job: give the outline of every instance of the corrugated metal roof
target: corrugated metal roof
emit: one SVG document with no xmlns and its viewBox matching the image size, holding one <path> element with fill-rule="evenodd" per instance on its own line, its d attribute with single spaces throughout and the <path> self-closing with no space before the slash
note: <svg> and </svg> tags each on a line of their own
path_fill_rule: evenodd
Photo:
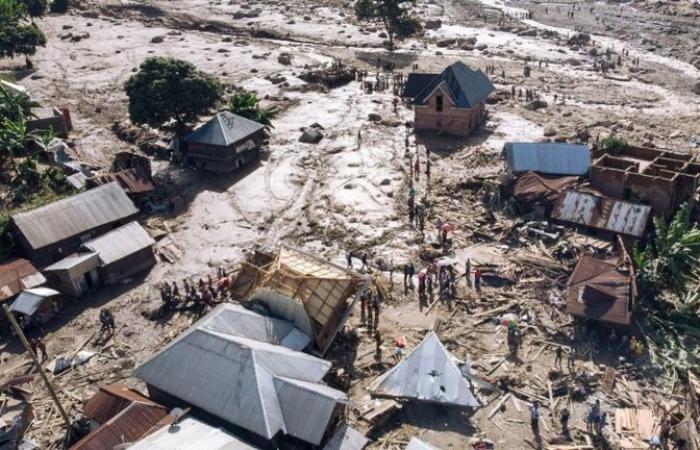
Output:
<svg viewBox="0 0 700 450">
<path fill-rule="evenodd" d="M 648 223 L 651 211 L 650 206 L 599 196 L 592 194 L 573 190 L 565 192 L 558 200 L 552 212 L 552 218 L 575 223 L 620 234 L 636 237 L 641 237 L 644 233 Z"/>
<path fill-rule="evenodd" d="M 202 144 L 216 146 L 228 146 L 236 143 L 264 129 L 264 126 L 258 123 L 227 111 L 219 113 L 206 123 L 184 138 L 184 142 Z"/>
<path fill-rule="evenodd" d="M 281 345 L 292 350 L 302 350 L 311 342 L 311 338 L 303 333 L 288 321 L 266 316 L 247 309 L 239 305 L 229 304 L 223 304 L 212 310 L 198 325 L 203 329 L 224 333 L 276 345 Z"/>
<path fill-rule="evenodd" d="M 87 180 L 87 183 L 91 186 L 97 186 L 106 184 L 112 182 L 118 182 L 127 194 L 138 194 L 152 192 L 155 188 L 151 179 L 150 175 L 145 168 L 132 168 L 113 173 L 108 173 L 96 176 Z"/>
<path fill-rule="evenodd" d="M 167 408 L 157 405 L 149 401 L 149 403 L 133 402 L 107 422 L 91 433 L 86 436 L 73 446 L 70 450 L 99 450 L 112 449 L 119 445 L 136 441 L 146 434 L 168 414 Z"/>
<path fill-rule="evenodd" d="M 456 405 L 475 408 L 481 406 L 472 393 L 468 382 L 452 359 L 452 355 L 446 350 L 435 333 L 431 331 L 417 347 L 399 363 L 381 377 L 372 390 L 373 394 L 379 397 L 386 397 L 413 400 L 434 403 Z"/>
<path fill-rule="evenodd" d="M 405 450 L 439 450 L 438 448 L 431 445 L 415 437 L 412 437 L 407 446 Z"/>
<path fill-rule="evenodd" d="M 141 225 L 134 221 L 127 224 L 97 238 L 85 243 L 83 246 L 94 252 L 99 254 L 100 264 L 103 266 L 111 264 L 155 244 L 155 242 L 148 233 Z"/>
<path fill-rule="evenodd" d="M 27 240 L 33 249 L 39 249 L 68 238 L 82 234 L 95 228 L 127 218 L 136 214 L 138 210 L 120 186 L 116 183 L 110 183 L 105 185 L 55 202 L 32 210 L 16 214 L 12 216 L 16 225 Z"/>
<path fill-rule="evenodd" d="M 17 258 L 0 264 L 0 301 L 16 295 L 24 289 L 36 287 L 46 282 L 44 276 L 34 267 L 30 261 L 21 258 Z"/>
<path fill-rule="evenodd" d="M 100 424 L 105 423 L 122 411 L 133 402 L 138 402 L 155 405 L 157 404 L 146 397 L 122 384 L 114 384 L 100 387 L 99 391 L 92 396 L 85 404 L 83 408 L 83 413 L 87 418 Z"/>
<path fill-rule="evenodd" d="M 164 427 L 135 443 L 129 450 L 258 450 L 256 448 L 237 437 L 221 429 L 213 427 L 192 417 L 186 417 L 173 426 Z"/>
<path fill-rule="evenodd" d="M 338 428 L 331 438 L 324 447 L 323 450 L 362 450 L 370 441 L 361 433 L 343 422 Z"/>
<path fill-rule="evenodd" d="M 561 143 L 519 143 L 511 142 L 504 145 L 508 170 L 514 173 L 528 171 L 533 171 L 545 174 L 566 175 L 585 175 L 591 167 L 591 153 L 589 148 L 585 145 Z"/>
<path fill-rule="evenodd" d="M 60 293 L 52 289 L 46 288 L 35 288 L 22 291 L 14 301 L 10 307 L 11 311 L 29 316 L 33 315 L 38 309 L 45 299 L 60 295 Z"/>
<path fill-rule="evenodd" d="M 89 252 L 87 253 L 71 255 L 43 269 L 44 272 L 70 270 L 76 267 L 93 258 L 97 260 L 99 255 L 94 252 Z"/>
<path fill-rule="evenodd" d="M 330 405 L 346 398 L 344 394 L 319 383 L 330 368 L 330 362 L 276 345 L 240 337 L 226 332 L 220 327 L 215 331 L 206 325 L 208 321 L 203 319 L 136 370 L 134 376 L 164 392 L 200 408 L 226 421 L 269 439 L 281 432 L 302 438 L 314 444 L 320 444 L 332 414 Z M 299 412 L 309 409 L 314 413 L 313 419 L 299 420 Z"/>
<path fill-rule="evenodd" d="M 416 105 L 424 105 L 434 90 L 443 83 L 448 91 L 455 106 L 462 108 L 471 108 L 477 105 L 488 97 L 495 89 L 488 77 L 480 70 L 472 70 L 461 61 L 457 61 L 448 67 L 437 77 L 430 81 L 416 97 L 414 103 Z"/>
<path fill-rule="evenodd" d="M 619 258 L 612 258 L 603 260 L 587 255 L 583 255 L 576 266 L 568 282 L 567 313 L 591 319 L 622 325 L 629 325 L 631 318 L 631 298 L 634 291 L 633 284 L 633 278 L 623 260 Z"/>
<path fill-rule="evenodd" d="M 403 92 L 401 96 L 408 98 L 414 98 L 423 91 L 430 82 L 441 74 L 421 73 L 409 73 L 405 83 Z"/>
</svg>

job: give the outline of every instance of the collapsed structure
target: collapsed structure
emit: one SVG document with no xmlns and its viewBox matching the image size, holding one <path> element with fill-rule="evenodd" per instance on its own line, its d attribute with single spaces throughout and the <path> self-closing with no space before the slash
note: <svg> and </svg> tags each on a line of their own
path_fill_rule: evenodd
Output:
<svg viewBox="0 0 700 450">
<path fill-rule="evenodd" d="M 620 149 L 603 155 L 594 162 L 590 171 L 590 184 L 604 195 L 620 199 L 639 201 L 650 204 L 654 214 L 669 218 L 681 204 L 692 199 L 697 192 L 700 173 L 700 165 L 691 154 L 631 146 L 625 146 Z"/>
<path fill-rule="evenodd" d="M 470 385 L 454 362 L 451 355 L 440 341 L 435 332 L 431 331 L 411 353 L 399 363 L 380 377 L 371 391 L 372 395 L 378 397 L 392 398 L 473 408 L 477 408 L 481 405 L 471 392 Z"/>
<path fill-rule="evenodd" d="M 367 288 L 369 278 L 345 269 L 304 252 L 283 246 L 274 254 L 263 251 L 256 251 L 248 260 L 243 262 L 241 268 L 232 284 L 231 291 L 234 298 L 253 304 L 260 304 L 267 308 L 272 316 L 291 322 L 304 333 L 312 338 L 318 350 L 325 353 L 336 334 L 346 322 L 359 295 Z"/>
<path fill-rule="evenodd" d="M 0 302 L 8 302 L 12 300 L 24 289 L 29 289 L 41 286 L 46 282 L 45 278 L 31 262 L 22 258 L 16 258 L 0 264 Z"/>
<path fill-rule="evenodd" d="M 332 420 L 337 416 L 340 406 L 347 402 L 346 394 L 323 384 L 322 380 L 331 367 L 331 363 L 307 354 L 295 351 L 278 344 L 299 333 L 275 319 L 262 316 L 251 321 L 252 312 L 245 313 L 229 305 L 222 305 L 210 313 L 136 370 L 133 375 L 146 383 L 151 397 L 165 404 L 188 403 L 224 421 L 268 440 L 274 440 L 286 435 L 317 445 L 321 443 Z"/>
</svg>

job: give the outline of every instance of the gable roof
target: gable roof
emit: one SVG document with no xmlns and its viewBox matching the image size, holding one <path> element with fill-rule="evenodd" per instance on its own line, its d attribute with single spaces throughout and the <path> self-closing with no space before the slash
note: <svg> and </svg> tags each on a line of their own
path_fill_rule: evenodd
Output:
<svg viewBox="0 0 700 450">
<path fill-rule="evenodd" d="M 509 172 L 514 173 L 529 171 L 557 175 L 583 175 L 588 172 L 591 165 L 591 151 L 586 145 L 562 143 L 533 143 L 509 142 L 504 146 L 507 165 Z"/>
<path fill-rule="evenodd" d="M 45 300 L 52 297 L 60 295 L 60 293 L 52 289 L 40 287 L 38 288 L 28 289 L 21 292 L 14 301 L 10 307 L 11 311 L 29 316 L 33 315 L 40 307 Z"/>
<path fill-rule="evenodd" d="M 347 401 L 345 394 L 320 383 L 332 365 L 324 360 L 276 345 L 236 336 L 203 319 L 137 369 L 133 375 L 154 387 L 235 425 L 271 440 L 280 432 L 319 445 L 338 403 Z"/>
<path fill-rule="evenodd" d="M 441 74 L 425 73 L 409 73 L 405 83 L 404 84 L 404 88 L 402 96 L 406 98 L 414 98 L 424 90 L 431 81 Z"/>
<path fill-rule="evenodd" d="M 206 123 L 195 130 L 183 139 L 185 142 L 202 144 L 225 147 L 236 143 L 256 133 L 265 127 L 257 122 L 245 118 L 227 111 L 224 111 L 217 114 Z"/>
<path fill-rule="evenodd" d="M 149 234 L 139 223 L 134 221 L 116 229 L 97 238 L 89 241 L 84 244 L 85 247 L 99 255 L 100 265 L 108 265 L 155 244 L 155 242 Z"/>
<path fill-rule="evenodd" d="M 461 371 L 453 361 L 452 356 L 444 347 L 435 333 L 431 331 L 413 351 L 399 363 L 381 377 L 372 390 L 373 396 L 406 399 L 426 402 L 461 406 L 474 408 L 481 406 L 472 393 L 468 382 L 463 376 Z"/>
<path fill-rule="evenodd" d="M 87 401 L 83 407 L 83 413 L 87 418 L 100 424 L 104 424 L 134 402 L 138 402 L 156 405 L 158 405 L 138 392 L 122 384 L 116 384 L 101 386 L 98 391 Z"/>
<path fill-rule="evenodd" d="M 583 255 L 576 266 L 568 282 L 567 312 L 573 315 L 621 325 L 629 325 L 631 318 L 630 302 L 634 291 L 632 275 L 624 267 L 624 260 L 617 258 L 612 258 L 605 260 Z"/>
<path fill-rule="evenodd" d="M 127 218 L 137 214 L 138 210 L 123 190 L 115 181 L 29 211 L 18 213 L 12 216 L 14 223 L 33 249 L 39 249 L 47 246 L 81 234 L 101 226 Z"/>
<path fill-rule="evenodd" d="M 4 300 L 18 294 L 24 289 L 34 288 L 46 282 L 45 277 L 34 267 L 30 261 L 20 258 L 16 258 L 0 264 L 0 301 Z"/>
<path fill-rule="evenodd" d="M 414 105 L 425 105 L 432 92 L 444 82 L 453 103 L 456 107 L 463 108 L 471 108 L 482 102 L 491 93 L 495 90 L 494 86 L 486 75 L 480 70 L 473 70 L 460 61 L 458 61 L 447 67 L 439 76 L 432 79 L 415 98 Z"/>
</svg>

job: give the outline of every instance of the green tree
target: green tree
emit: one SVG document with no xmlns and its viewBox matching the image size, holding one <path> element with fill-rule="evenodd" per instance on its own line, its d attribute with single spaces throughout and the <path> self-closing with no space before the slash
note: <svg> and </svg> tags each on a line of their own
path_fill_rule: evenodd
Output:
<svg viewBox="0 0 700 450">
<path fill-rule="evenodd" d="M 612 154 L 617 154 L 621 152 L 628 145 L 626 141 L 622 138 L 615 136 L 608 136 L 601 141 L 601 148 L 605 151 Z"/>
<path fill-rule="evenodd" d="M 229 111 L 233 113 L 257 122 L 265 126 L 266 129 L 274 128 L 272 121 L 277 115 L 279 111 L 275 108 L 261 108 L 259 104 L 259 99 L 254 92 L 241 91 L 235 94 L 229 99 L 228 106 Z"/>
<path fill-rule="evenodd" d="M 30 24 L 25 22 L 25 18 L 27 14 L 27 8 L 25 4 L 17 2 L 17 0 L 0 0 L 0 23 L 3 25 L 0 28 L 0 57 L 14 57 L 18 55 L 25 55 L 27 68 L 32 66 L 28 56 L 35 54 L 37 47 L 46 45 L 46 39 L 43 33 L 32 23 Z"/>
<path fill-rule="evenodd" d="M 57 194 L 65 194 L 70 192 L 73 190 L 73 186 L 69 183 L 65 174 L 61 168 L 57 166 L 51 166 L 44 174 L 44 179 L 46 184 L 51 190 Z"/>
<path fill-rule="evenodd" d="M 50 5 L 50 11 L 53 13 L 63 13 L 67 12 L 69 5 L 69 0 L 53 0 Z"/>
<path fill-rule="evenodd" d="M 0 213 L 0 260 L 6 260 L 13 256 L 15 252 L 15 244 L 12 232 L 12 224 L 11 217 L 5 213 Z"/>
<path fill-rule="evenodd" d="M 422 28 L 419 21 L 409 13 L 409 7 L 415 3 L 415 0 L 358 0 L 355 4 L 355 13 L 359 20 L 371 20 L 376 19 L 381 20 L 388 36 L 389 40 L 389 48 L 394 49 L 394 39 L 403 39 L 419 32 Z"/>
<path fill-rule="evenodd" d="M 24 4 L 28 13 L 31 18 L 44 16 L 47 10 L 48 4 L 48 0 L 18 0 L 23 4 Z"/>
<path fill-rule="evenodd" d="M 0 85 L 0 123 L 4 119 L 17 120 L 29 116 L 31 113 L 31 107 L 35 105 L 26 94 L 13 94 Z"/>
<path fill-rule="evenodd" d="M 170 120 L 175 120 L 176 132 L 183 131 L 185 124 L 194 121 L 199 115 L 207 112 L 219 99 L 221 92 L 221 87 L 216 79 L 198 70 L 190 63 L 172 58 L 152 57 L 146 59 L 141 65 L 138 73 L 130 77 L 126 83 L 125 88 L 129 101 L 128 110 L 132 122 L 156 127 L 160 127 Z"/>
</svg>

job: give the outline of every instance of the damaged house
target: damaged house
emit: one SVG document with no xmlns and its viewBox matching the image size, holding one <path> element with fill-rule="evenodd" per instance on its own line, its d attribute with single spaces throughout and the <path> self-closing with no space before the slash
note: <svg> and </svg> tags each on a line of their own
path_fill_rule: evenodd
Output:
<svg viewBox="0 0 700 450">
<path fill-rule="evenodd" d="M 282 247 L 274 254 L 258 250 L 248 261 L 244 261 L 231 288 L 233 296 L 239 299 L 264 306 L 272 316 L 292 322 L 304 333 L 312 338 L 317 349 L 324 353 L 328 349 L 336 334 L 344 325 L 361 293 L 367 288 L 369 278 L 358 274 L 304 252 L 287 247 Z"/>
<path fill-rule="evenodd" d="M 637 295 L 633 265 L 622 248 L 623 255 L 615 258 L 601 259 L 586 255 L 580 258 L 568 282 L 567 312 L 577 317 L 603 322 L 614 325 L 625 326 L 630 324 L 634 304 Z"/>
<path fill-rule="evenodd" d="M 264 316 L 251 320 L 251 312 L 244 312 L 230 305 L 222 305 L 208 314 L 162 350 L 135 370 L 134 376 L 147 384 L 150 397 L 164 404 L 174 406 L 189 404 L 235 427 L 252 433 L 251 438 L 262 439 L 266 442 L 292 438 L 316 445 L 323 441 L 329 427 L 347 401 L 346 394 L 322 383 L 332 364 L 313 356 L 279 345 L 285 343 L 293 347 L 301 345 L 295 340 L 303 335 L 290 323 Z"/>
<path fill-rule="evenodd" d="M 47 266 L 77 251 L 86 241 L 134 220 L 138 210 L 121 187 L 117 183 L 113 182 L 46 205 L 38 208 L 12 215 L 17 243 L 25 257 L 40 266 Z"/>
<path fill-rule="evenodd" d="M 13 450 L 19 447 L 25 433 L 30 426 L 34 418 L 34 410 L 31 401 L 32 394 L 30 390 L 24 389 L 23 385 L 31 383 L 35 375 L 26 375 L 20 377 L 14 378 L 7 381 L 0 385 L 0 449 Z"/>
<path fill-rule="evenodd" d="M 691 154 L 639 147 L 627 146 L 613 153 L 604 154 L 593 163 L 590 172 L 591 185 L 605 196 L 649 204 L 654 214 L 663 216 L 667 218 L 673 215 L 680 205 L 694 198 L 698 188 L 698 178 L 700 174 L 700 165 Z"/>
<path fill-rule="evenodd" d="M 11 302 L 22 290 L 34 288 L 43 285 L 46 281 L 45 277 L 34 267 L 30 261 L 20 258 L 16 258 L 0 264 L 0 302 Z"/>
<path fill-rule="evenodd" d="M 488 77 L 480 70 L 473 70 L 460 61 L 449 66 L 440 74 L 409 74 L 403 93 L 405 97 L 412 98 L 415 115 L 414 125 L 416 130 L 428 130 L 460 136 L 468 136 L 485 121 L 486 113 L 485 106 L 487 98 L 495 89 Z"/>
</svg>

